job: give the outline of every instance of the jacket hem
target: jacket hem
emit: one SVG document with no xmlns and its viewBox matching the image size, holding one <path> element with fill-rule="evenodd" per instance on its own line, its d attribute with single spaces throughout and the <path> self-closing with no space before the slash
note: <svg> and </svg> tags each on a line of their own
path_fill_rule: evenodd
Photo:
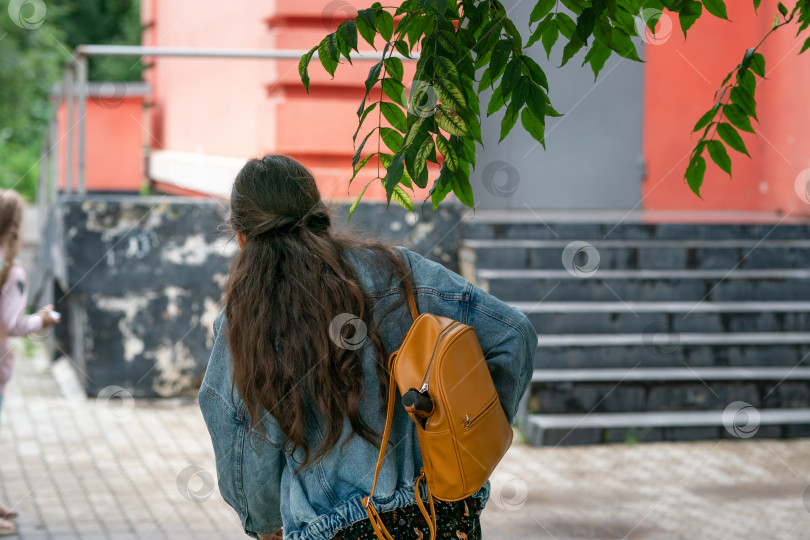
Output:
<svg viewBox="0 0 810 540">
<path fill-rule="evenodd" d="M 292 531 L 289 535 L 285 534 L 285 540 L 331 540 L 340 530 L 350 526 L 357 522 L 368 519 L 368 515 L 362 503 L 362 496 L 357 496 L 338 506 L 330 513 L 320 517 L 299 531 Z M 373 498 L 375 507 L 380 514 L 407 506 L 416 504 L 415 491 L 415 483 L 396 489 L 390 496 L 383 498 Z M 482 500 L 482 506 L 486 504 L 489 497 L 490 486 L 488 480 L 485 485 L 471 496 Z"/>
</svg>

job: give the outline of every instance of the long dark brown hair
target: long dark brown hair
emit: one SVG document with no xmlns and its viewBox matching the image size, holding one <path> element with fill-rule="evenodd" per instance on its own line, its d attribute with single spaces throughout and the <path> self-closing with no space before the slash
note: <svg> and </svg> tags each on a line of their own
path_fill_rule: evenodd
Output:
<svg viewBox="0 0 810 540">
<path fill-rule="evenodd" d="M 330 216 L 310 172 L 303 165 L 286 156 L 272 155 L 248 161 L 237 176 L 231 192 L 229 226 L 247 240 L 233 262 L 225 290 L 228 337 L 233 366 L 233 385 L 246 404 L 251 430 L 263 431 L 263 414 L 273 415 L 285 437 L 283 448 L 290 453 L 303 449 L 299 469 L 325 456 L 339 441 L 347 418 L 353 433 L 378 446 L 380 437 L 364 420 L 359 406 L 366 384 L 358 342 L 364 325 L 367 340 L 362 348 L 373 346 L 382 395 L 387 391 L 387 355 L 372 316 L 373 305 L 347 255 L 362 252 L 374 259 L 378 267 L 405 276 L 404 264 L 391 247 L 375 241 L 362 240 L 332 230 Z M 354 317 L 363 323 L 341 324 Z"/>
</svg>

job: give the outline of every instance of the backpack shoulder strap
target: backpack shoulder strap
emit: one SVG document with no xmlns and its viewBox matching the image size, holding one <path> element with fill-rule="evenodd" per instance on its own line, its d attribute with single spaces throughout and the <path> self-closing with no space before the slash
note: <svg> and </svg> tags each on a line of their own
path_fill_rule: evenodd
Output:
<svg viewBox="0 0 810 540">
<path fill-rule="evenodd" d="M 415 321 L 419 314 L 416 302 L 416 300 L 412 285 L 408 280 L 406 276 L 405 294 L 406 294 L 410 312 L 414 321 Z"/>
<path fill-rule="evenodd" d="M 412 318 L 415 321 L 419 314 L 417 306 L 413 280 L 409 279 L 413 271 L 409 271 L 403 260 L 404 255 L 400 253 L 400 257 L 396 266 L 396 271 L 399 276 L 401 285 L 402 284 Z M 389 368 L 391 363 L 389 358 Z"/>
<path fill-rule="evenodd" d="M 371 499 L 375 491 L 380 471 L 383 461 L 393 421 L 394 408 L 395 402 L 395 397 L 397 386 L 392 373 L 389 382 L 387 411 L 386 422 L 382 437 L 379 455 L 374 474 L 374 478 L 370 494 L 364 498 L 363 503 L 367 510 L 371 504 Z M 393 353 L 389 362 L 389 370 L 390 370 L 394 356 L 397 353 Z"/>
</svg>

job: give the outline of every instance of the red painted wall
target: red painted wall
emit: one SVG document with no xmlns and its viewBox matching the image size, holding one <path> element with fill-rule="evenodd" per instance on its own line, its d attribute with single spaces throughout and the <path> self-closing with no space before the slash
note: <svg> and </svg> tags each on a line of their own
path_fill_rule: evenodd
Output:
<svg viewBox="0 0 810 540">
<path fill-rule="evenodd" d="M 714 102 L 713 95 L 727 73 L 739 63 L 746 49 L 756 44 L 770 28 L 776 8 L 776 1 L 764 0 L 756 16 L 750 2 L 726 2 L 732 23 L 708 16 L 698 21 L 689 31 L 685 42 L 676 17 L 672 17 L 672 35 L 664 44 L 647 45 L 646 54 L 644 121 L 644 152 L 647 163 L 647 176 L 643 184 L 643 208 L 647 210 L 742 210 L 805 214 L 810 214 L 810 207 L 797 196 L 794 187 L 797 174 L 810 167 L 810 133 L 805 129 L 810 116 L 806 97 L 810 74 L 810 56 L 796 57 L 802 41 L 795 38 L 795 29 L 790 25 L 770 37 L 762 49 L 766 59 L 766 80 L 759 82 L 757 91 L 758 115 L 762 122 L 754 124 L 756 135 L 742 134 L 752 159 L 732 151 L 732 180 L 710 161 L 701 193 L 703 200 L 696 197 L 682 181 L 690 151 L 698 137 L 689 135 L 696 121 Z"/>
<path fill-rule="evenodd" d="M 143 150 L 144 146 L 143 121 L 143 111 L 144 99 L 141 95 L 117 98 L 88 98 L 86 105 L 85 187 L 89 191 L 139 191 L 144 181 L 144 167 Z M 68 130 L 73 136 L 73 190 L 77 190 L 78 152 L 78 105 L 75 106 L 73 118 L 74 126 L 69 130 L 67 124 L 67 105 L 63 102 L 57 110 L 58 138 L 58 160 L 59 166 L 58 185 L 61 190 L 65 188 Z"/>
<path fill-rule="evenodd" d="M 312 62 L 310 95 L 306 95 L 299 77 L 297 60 L 235 60 L 154 58 L 149 60 L 155 66 L 146 72 L 146 80 L 152 85 L 154 101 L 150 123 L 152 143 L 158 148 L 245 159 L 269 153 L 283 153 L 298 159 L 313 171 L 324 197 L 331 199 L 353 199 L 375 175 L 377 168 L 370 165 L 349 188 L 353 151 L 352 136 L 357 126 L 356 111 L 364 93 L 364 81 L 372 62 L 356 60 L 354 67 L 343 61 L 333 80 L 316 59 Z M 259 2 L 244 0 L 209 5 L 208 9 L 198 9 L 199 3 L 191 0 L 145 0 L 141 18 L 146 27 L 143 37 L 144 45 L 220 48 L 288 49 L 305 50 L 316 44 L 342 20 L 353 14 L 353 8 L 344 1 L 304 0 L 293 2 Z M 385 198 L 380 182 L 373 182 L 364 196 L 368 200 Z M 357 0 L 354 5 L 366 8 L 366 2 Z"/>
</svg>

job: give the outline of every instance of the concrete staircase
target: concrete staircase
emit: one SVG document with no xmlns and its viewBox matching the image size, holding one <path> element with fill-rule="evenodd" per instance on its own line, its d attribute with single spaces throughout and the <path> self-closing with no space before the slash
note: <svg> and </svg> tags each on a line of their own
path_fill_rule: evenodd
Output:
<svg viewBox="0 0 810 540">
<path fill-rule="evenodd" d="M 462 274 L 528 315 L 539 334 L 534 377 L 520 420 L 530 441 L 539 445 L 651 440 L 709 439 L 723 437 L 786 437 L 810 435 L 810 224 L 747 224 L 548 223 L 541 220 L 510 219 L 502 214 L 497 220 L 477 217 L 467 224 L 459 255 Z"/>
</svg>

